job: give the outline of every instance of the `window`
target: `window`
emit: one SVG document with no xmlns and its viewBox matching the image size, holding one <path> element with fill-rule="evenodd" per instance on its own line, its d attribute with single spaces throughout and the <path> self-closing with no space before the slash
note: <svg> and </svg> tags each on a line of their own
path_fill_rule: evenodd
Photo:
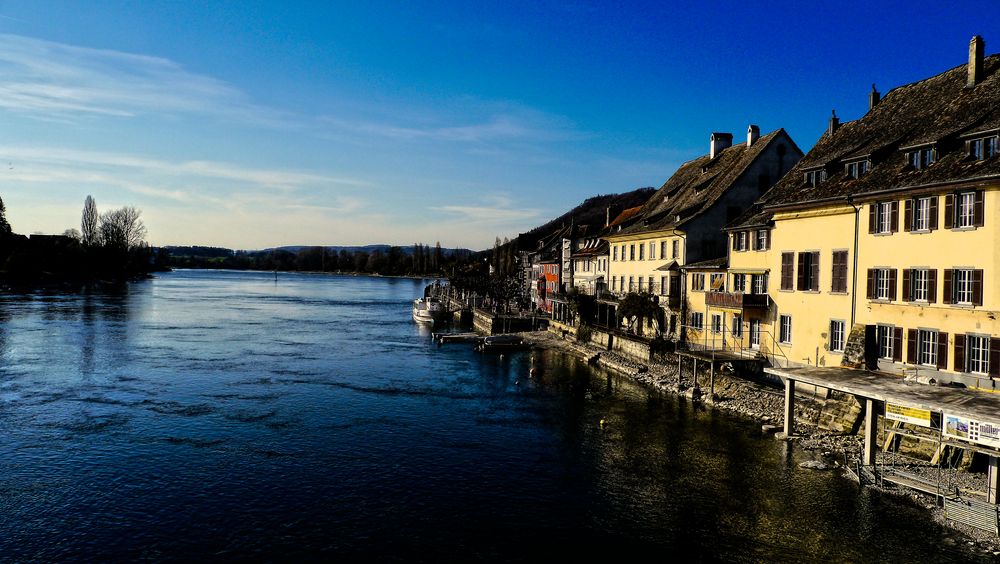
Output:
<svg viewBox="0 0 1000 564">
<path fill-rule="evenodd" d="M 638 292 L 641 292 L 640 293 L 645 291 L 644 284 L 644 278 L 640 276 L 638 279 Z"/>
<path fill-rule="evenodd" d="M 898 202 L 880 202 L 870 206 L 870 228 L 868 232 L 878 234 L 886 234 L 895 232 L 898 228 Z"/>
<path fill-rule="evenodd" d="M 868 283 L 867 299 L 874 300 L 884 300 L 891 301 L 896 299 L 896 269 L 880 268 L 868 269 Z"/>
<path fill-rule="evenodd" d="M 780 324 L 779 341 L 786 344 L 791 342 L 791 332 L 792 328 L 791 321 L 791 316 L 785 315 L 780 315 Z"/>
<path fill-rule="evenodd" d="M 816 170 L 808 171 L 804 173 L 804 180 L 805 184 L 814 187 L 826 180 L 826 172 L 822 169 Z"/>
<path fill-rule="evenodd" d="M 769 247 L 769 243 L 768 230 L 764 229 L 756 230 L 756 250 L 767 250 Z"/>
<path fill-rule="evenodd" d="M 660 295 L 667 295 L 668 289 L 668 276 L 661 276 L 660 281 Z"/>
<path fill-rule="evenodd" d="M 909 269 L 909 292 L 906 291 L 907 281 L 907 271 L 904 271 L 904 297 L 910 301 L 930 302 L 931 298 L 930 269 Z"/>
<path fill-rule="evenodd" d="M 746 293 L 746 275 L 742 274 L 732 274 L 732 292 Z"/>
<path fill-rule="evenodd" d="M 933 330 L 919 329 L 917 335 L 917 356 L 916 363 L 929 366 L 937 366 L 938 358 L 938 332 Z"/>
<path fill-rule="evenodd" d="M 762 295 L 767 294 L 767 274 L 755 274 L 751 276 L 752 290 L 753 294 Z"/>
<path fill-rule="evenodd" d="M 635 246 L 636 245 L 633 244 L 629 245 L 629 260 L 634 262 L 635 258 Z"/>
<path fill-rule="evenodd" d="M 966 305 L 974 303 L 974 293 L 973 270 L 969 269 L 955 269 L 953 272 L 954 296 L 954 303 Z"/>
<path fill-rule="evenodd" d="M 641 243 L 638 245 L 639 249 L 639 260 L 645 260 L 645 259 L 644 255 L 645 245 Z"/>
<path fill-rule="evenodd" d="M 894 336 L 895 332 L 895 327 L 890 325 L 882 325 L 880 324 L 876 326 L 876 338 L 879 358 L 889 360 L 893 360 L 896 358 L 895 354 L 897 347 Z"/>
<path fill-rule="evenodd" d="M 618 261 L 618 246 L 613 246 L 613 261 Z"/>
<path fill-rule="evenodd" d="M 997 135 L 989 137 L 971 140 L 969 143 L 970 152 L 969 150 L 970 157 L 976 160 L 984 160 L 993 157 L 997 152 Z"/>
<path fill-rule="evenodd" d="M 834 251 L 832 254 L 832 260 L 831 291 L 839 293 L 847 293 L 848 251 L 843 251 Z"/>
<path fill-rule="evenodd" d="M 819 251 L 814 252 L 802 252 L 798 253 L 798 271 L 797 290 L 802 291 L 819 291 Z"/>
<path fill-rule="evenodd" d="M 690 319 L 690 324 L 692 328 L 697 329 L 703 329 L 704 313 L 698 313 L 692 312 Z"/>
<path fill-rule="evenodd" d="M 748 243 L 748 233 L 745 231 L 738 232 L 733 232 L 733 250 L 738 251 L 746 251 Z"/>
<path fill-rule="evenodd" d="M 789 291 L 794 290 L 794 276 L 793 272 L 794 268 L 794 253 L 790 252 L 783 252 L 781 256 L 781 278 L 780 289 Z"/>
<path fill-rule="evenodd" d="M 733 315 L 732 320 L 731 334 L 737 338 L 742 338 L 743 334 L 743 320 L 741 315 Z"/>
<path fill-rule="evenodd" d="M 716 334 L 722 333 L 723 329 L 722 316 L 719 314 L 713 314 L 711 320 L 712 318 L 712 332 Z"/>
<path fill-rule="evenodd" d="M 989 369 L 990 337 L 986 336 L 972 335 L 967 335 L 966 340 L 965 354 L 966 370 L 969 372 L 981 374 L 989 374 Z M 956 370 L 960 370 L 959 359 L 956 353 Z M 958 347 L 958 343 L 960 336 L 956 336 L 956 350 Z"/>
<path fill-rule="evenodd" d="M 830 324 L 830 344 L 829 342 L 830 351 L 837 352 L 843 352 L 845 347 L 845 322 L 842 320 L 832 320 Z"/>
<path fill-rule="evenodd" d="M 659 255 L 661 259 L 665 259 L 667 255 L 666 247 L 667 243 L 667 241 L 663 240 L 664 241 L 660 241 L 660 250 Z"/>
<path fill-rule="evenodd" d="M 654 292 L 654 280 L 653 276 L 649 276 L 648 279 L 648 285 L 647 287 L 649 292 L 652 293 Z"/>
<path fill-rule="evenodd" d="M 711 291 L 718 292 L 725 292 L 725 274 L 719 273 L 714 273 L 710 275 Z"/>
<path fill-rule="evenodd" d="M 672 243 L 672 258 L 676 260 L 679 256 L 679 241 L 677 240 L 673 240 Z"/>
<path fill-rule="evenodd" d="M 629 275 L 628 280 L 628 291 L 630 292 L 634 292 L 636 288 L 635 289 L 634 277 Z"/>
<path fill-rule="evenodd" d="M 913 210 L 912 215 L 912 221 L 906 221 L 907 225 L 914 231 L 928 231 L 936 228 L 936 217 L 937 205 L 936 207 L 937 198 L 926 197 L 914 199 L 912 203 Z M 932 227 L 932 215 L 934 220 Z"/>
<path fill-rule="evenodd" d="M 980 190 L 945 195 L 945 228 L 972 228 L 984 226 L 984 193 Z"/>
<path fill-rule="evenodd" d="M 935 162 L 936 158 L 936 152 L 932 147 L 928 147 L 911 151 L 907 153 L 907 163 L 912 167 L 916 169 L 926 168 Z"/>
<path fill-rule="evenodd" d="M 848 177 L 857 179 L 864 175 L 869 169 L 869 160 L 863 160 L 847 163 L 845 166 L 846 173 Z"/>
<path fill-rule="evenodd" d="M 612 276 L 611 283 L 611 288 L 612 292 L 618 291 L 617 290 L 617 278 L 613 277 Z"/>
<path fill-rule="evenodd" d="M 705 285 L 705 273 L 692 273 L 692 282 L 691 289 L 698 291 L 704 291 Z"/>
<path fill-rule="evenodd" d="M 649 259 L 651 260 L 655 260 L 655 243 L 656 242 L 653 241 L 649 242 Z"/>
</svg>

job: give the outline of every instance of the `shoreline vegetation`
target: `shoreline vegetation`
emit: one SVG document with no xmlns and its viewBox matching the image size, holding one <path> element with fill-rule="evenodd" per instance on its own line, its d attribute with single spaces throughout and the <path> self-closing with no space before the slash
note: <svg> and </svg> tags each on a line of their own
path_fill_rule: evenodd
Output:
<svg viewBox="0 0 1000 564">
<path fill-rule="evenodd" d="M 857 431 L 836 432 L 821 428 L 817 423 L 823 406 L 798 396 L 796 411 L 796 434 L 789 438 L 777 433 L 783 423 L 784 393 L 772 385 L 740 377 L 731 370 L 720 370 L 715 373 L 715 397 L 698 401 L 693 391 L 693 377 L 688 366 L 683 373 L 684 382 L 679 382 L 676 366 L 657 362 L 641 363 L 622 354 L 609 351 L 592 343 L 580 343 L 547 330 L 517 333 L 533 347 L 572 356 L 586 362 L 597 356 L 596 365 L 620 376 L 632 379 L 658 393 L 687 398 L 701 405 L 703 409 L 718 409 L 760 424 L 762 434 L 774 434 L 776 439 L 794 442 L 811 458 L 798 464 L 805 470 L 838 472 L 844 479 L 852 479 L 845 465 L 852 465 L 859 458 L 862 441 Z M 880 492 L 904 499 L 929 512 L 937 523 L 956 530 L 966 538 L 966 542 L 987 554 L 1000 556 L 1000 538 L 988 532 L 949 520 L 933 497 L 886 483 L 880 486 L 866 485 Z M 978 485 L 974 474 L 959 471 L 956 475 L 962 488 L 975 489 Z M 699 370 L 698 381 L 704 385 L 709 378 Z M 880 452 L 879 457 L 888 457 L 888 453 Z"/>
<path fill-rule="evenodd" d="M 94 284 L 115 284 L 148 277 L 152 272 L 166 270 L 166 254 L 150 247 L 145 241 L 146 229 L 141 218 L 141 210 L 128 206 L 99 214 L 94 199 L 87 195 L 81 217 L 81 229 L 69 228 L 60 235 L 31 234 L 25 235 L 14 233 L 6 217 L 6 208 L 0 198 L 0 285 L 7 288 L 66 287 Z"/>
</svg>

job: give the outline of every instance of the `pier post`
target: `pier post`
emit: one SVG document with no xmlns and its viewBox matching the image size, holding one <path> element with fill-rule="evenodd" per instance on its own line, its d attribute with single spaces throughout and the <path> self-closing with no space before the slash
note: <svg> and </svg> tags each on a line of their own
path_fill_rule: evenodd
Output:
<svg viewBox="0 0 1000 564">
<path fill-rule="evenodd" d="M 784 433 L 786 437 L 791 437 L 794 432 L 794 406 L 795 400 L 794 396 L 795 390 L 795 382 L 793 379 L 786 377 L 785 382 L 785 398 L 784 421 Z"/>
<path fill-rule="evenodd" d="M 693 385 L 696 389 L 697 386 L 698 378 L 697 370 L 698 366 L 698 359 L 694 357 L 693 362 Z"/>
<path fill-rule="evenodd" d="M 710 371 L 710 385 L 709 402 L 712 402 L 714 397 L 714 391 L 715 369 L 715 363 L 713 359 Z"/>
<path fill-rule="evenodd" d="M 679 353 L 677 354 L 678 364 L 677 374 L 678 382 L 677 386 L 679 390 L 682 380 L 682 357 Z"/>
<path fill-rule="evenodd" d="M 877 434 L 878 430 L 877 423 L 877 405 L 876 401 L 870 398 L 866 398 L 866 412 L 863 451 L 863 464 L 867 466 L 875 465 L 878 446 L 877 441 Z"/>
<path fill-rule="evenodd" d="M 987 487 L 987 502 L 993 504 L 998 504 L 998 485 L 1000 485 L 1000 459 L 995 456 L 990 456 L 988 462 Z"/>
</svg>

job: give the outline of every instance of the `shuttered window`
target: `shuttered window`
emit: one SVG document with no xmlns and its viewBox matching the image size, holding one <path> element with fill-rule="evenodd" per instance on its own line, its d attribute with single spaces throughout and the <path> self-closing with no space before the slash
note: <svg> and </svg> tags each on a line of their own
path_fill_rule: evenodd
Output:
<svg viewBox="0 0 1000 564">
<path fill-rule="evenodd" d="M 847 269 L 848 251 L 833 251 L 832 262 L 831 291 L 841 293 L 847 293 Z"/>
<path fill-rule="evenodd" d="M 767 250 L 769 247 L 769 231 L 766 229 L 761 229 L 756 231 L 756 250 Z"/>
<path fill-rule="evenodd" d="M 946 195 L 945 202 L 945 228 L 972 228 L 984 226 L 985 214 L 984 204 L 985 196 L 983 191 L 979 190 Z"/>
<path fill-rule="evenodd" d="M 945 271 L 945 294 L 946 303 L 952 303 L 962 305 L 973 305 L 978 306 L 983 305 L 983 269 L 953 269 Z"/>
<path fill-rule="evenodd" d="M 781 256 L 781 290 L 794 290 L 794 276 L 793 272 L 794 268 L 794 253 L 788 252 L 784 252 Z"/>
<path fill-rule="evenodd" d="M 819 291 L 819 251 L 813 252 L 802 252 L 798 254 L 798 270 L 797 289 L 800 291 Z"/>
<path fill-rule="evenodd" d="M 896 299 L 896 269 L 878 268 L 868 269 L 868 290 L 867 295 L 868 299 L 879 300 L 887 300 L 891 301 Z"/>
<path fill-rule="evenodd" d="M 894 201 L 890 202 L 881 202 L 869 205 L 869 233 L 878 234 L 888 234 L 898 231 L 898 223 L 899 215 L 898 202 Z"/>
</svg>

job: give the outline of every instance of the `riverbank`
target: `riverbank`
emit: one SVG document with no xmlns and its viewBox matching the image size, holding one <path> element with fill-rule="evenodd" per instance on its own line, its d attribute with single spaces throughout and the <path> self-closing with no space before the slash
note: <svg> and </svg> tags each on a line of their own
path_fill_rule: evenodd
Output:
<svg viewBox="0 0 1000 564">
<path fill-rule="evenodd" d="M 660 392 L 695 398 L 693 376 L 686 370 L 683 382 L 679 379 L 676 366 L 658 363 L 643 363 L 593 344 L 576 342 L 549 331 L 536 331 L 520 334 L 526 341 L 539 348 L 556 351 L 571 355 L 647 385 Z M 812 460 L 800 463 L 803 469 L 840 471 L 848 478 L 845 466 L 855 464 L 860 457 L 862 440 L 857 431 L 831 432 L 817 424 L 823 417 L 823 403 L 807 398 L 796 398 L 796 434 L 791 437 L 779 437 L 793 442 L 812 454 Z M 715 375 L 715 394 L 713 398 L 704 397 L 704 403 L 712 409 L 719 409 L 751 419 L 761 425 L 761 432 L 775 432 L 783 425 L 784 391 L 768 384 L 740 378 L 730 370 L 718 370 Z M 870 486 L 884 493 L 906 498 L 930 512 L 935 521 L 958 531 L 967 538 L 966 542 L 984 552 L 1000 557 L 1000 538 L 989 532 L 949 520 L 934 497 L 888 484 L 878 487 Z M 955 478 L 961 488 L 974 490 L 982 478 L 967 472 L 957 472 Z M 699 373 L 698 382 L 705 383 L 707 376 Z M 879 452 L 880 460 L 891 455 Z"/>
</svg>

